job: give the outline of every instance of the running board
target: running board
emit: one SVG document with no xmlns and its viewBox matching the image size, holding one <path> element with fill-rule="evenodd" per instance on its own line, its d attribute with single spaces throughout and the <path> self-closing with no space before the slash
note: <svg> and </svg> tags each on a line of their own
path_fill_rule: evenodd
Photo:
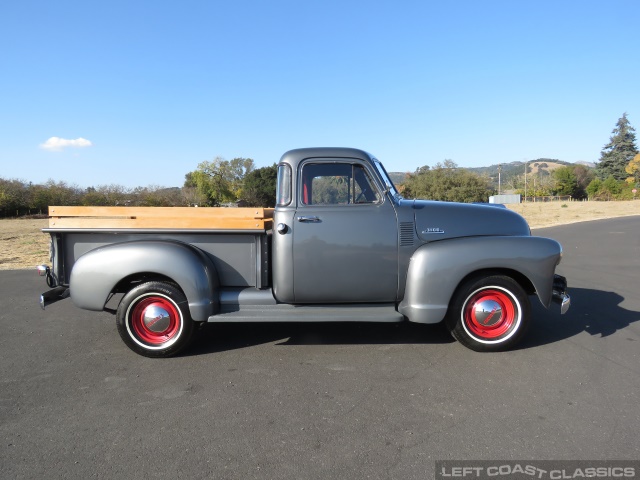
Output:
<svg viewBox="0 0 640 480">
<path fill-rule="evenodd" d="M 222 305 L 221 313 L 209 317 L 207 322 L 351 322 L 374 322 L 393 323 L 405 321 L 405 317 L 396 311 L 395 304 L 314 305 L 291 305 L 287 304 L 235 306 L 235 311 L 230 304 Z"/>
</svg>

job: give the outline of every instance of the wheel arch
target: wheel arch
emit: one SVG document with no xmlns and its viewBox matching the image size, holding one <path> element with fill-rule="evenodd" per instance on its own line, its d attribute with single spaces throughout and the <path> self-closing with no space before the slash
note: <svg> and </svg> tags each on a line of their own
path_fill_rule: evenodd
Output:
<svg viewBox="0 0 640 480">
<path fill-rule="evenodd" d="M 472 279 L 477 278 L 484 278 L 496 275 L 510 277 L 519 284 L 528 295 L 534 295 L 536 291 L 535 287 L 529 278 L 522 273 L 516 270 L 508 268 L 484 268 L 486 269 L 481 269 L 471 272 L 459 281 L 454 292 L 455 293 L 466 283 Z"/>
<path fill-rule="evenodd" d="M 163 281 L 176 284 L 187 298 L 191 317 L 196 321 L 205 321 L 219 310 L 219 301 L 217 293 L 219 284 L 218 275 L 213 263 L 203 251 L 191 245 L 178 241 L 152 240 L 144 240 L 113 244 L 90 251 L 79 258 L 72 269 L 70 281 L 70 289 L 71 297 L 75 305 L 83 309 L 101 311 L 112 293 L 125 291 L 125 287 L 132 287 L 139 281 Z"/>
<path fill-rule="evenodd" d="M 495 274 L 511 277 L 529 294 L 536 294 L 543 305 L 547 308 L 551 301 L 555 267 L 560 261 L 562 250 L 559 244 L 553 240 L 539 237 L 502 237 L 488 236 L 460 238 L 429 243 L 418 248 L 412 256 L 407 274 L 407 280 L 404 297 L 398 307 L 399 311 L 411 321 L 421 323 L 437 323 L 444 320 L 454 294 L 461 285 L 471 277 Z"/>
<path fill-rule="evenodd" d="M 126 293 L 137 285 L 142 283 L 155 281 L 160 282 L 171 283 L 177 286 L 181 290 L 180 286 L 171 277 L 155 272 L 138 272 L 121 279 L 113 288 L 111 293 Z"/>
</svg>

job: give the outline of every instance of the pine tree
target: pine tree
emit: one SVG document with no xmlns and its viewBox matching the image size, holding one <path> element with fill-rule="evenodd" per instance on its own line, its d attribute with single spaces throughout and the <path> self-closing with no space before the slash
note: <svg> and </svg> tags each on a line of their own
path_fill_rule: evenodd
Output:
<svg viewBox="0 0 640 480">
<path fill-rule="evenodd" d="M 597 177 L 603 180 L 611 176 L 618 180 L 625 180 L 628 176 L 624 169 L 638 152 L 635 142 L 636 142 L 635 130 L 630 124 L 627 118 L 627 114 L 625 112 L 617 123 L 613 131 L 609 143 L 602 149 L 600 160 L 596 167 Z"/>
</svg>

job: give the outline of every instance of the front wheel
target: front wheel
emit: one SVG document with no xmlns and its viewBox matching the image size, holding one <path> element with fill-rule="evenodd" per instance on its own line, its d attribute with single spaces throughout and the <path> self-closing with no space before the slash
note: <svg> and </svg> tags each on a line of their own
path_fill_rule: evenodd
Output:
<svg viewBox="0 0 640 480">
<path fill-rule="evenodd" d="M 526 293 L 518 283 L 510 277 L 499 275 L 472 278 L 461 285 L 453 297 L 446 320 L 446 324 L 450 332 L 460 343 L 475 351 L 497 351 L 509 349 L 516 345 L 523 337 L 530 323 L 531 309 L 529 299 Z"/>
<path fill-rule="evenodd" d="M 149 357 L 168 357 L 176 354 L 187 346 L 190 342 L 194 327 L 190 316 L 186 297 L 175 285 L 163 282 L 154 281 L 141 284 L 129 291 L 122 299 L 116 313 L 116 322 L 119 335 L 127 346 L 138 354 Z"/>
</svg>

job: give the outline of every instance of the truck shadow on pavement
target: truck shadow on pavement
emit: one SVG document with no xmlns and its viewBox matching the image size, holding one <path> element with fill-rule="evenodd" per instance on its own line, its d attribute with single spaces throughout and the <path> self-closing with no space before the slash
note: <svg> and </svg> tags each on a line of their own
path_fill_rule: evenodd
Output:
<svg viewBox="0 0 640 480">
<path fill-rule="evenodd" d="M 397 323 L 301 323 L 286 323 L 206 324 L 196 334 L 196 339 L 193 344 L 183 355 L 187 356 L 214 353 L 270 343 L 274 343 L 279 346 L 308 345 L 377 345 L 426 344 L 442 344 L 455 342 L 442 324 L 424 325 L 407 322 Z"/>
<path fill-rule="evenodd" d="M 453 343 L 453 339 L 442 324 L 426 325 L 408 322 L 398 323 L 279 323 L 206 324 L 196 332 L 194 344 L 182 355 L 187 356 L 209 354 L 271 343 L 281 346 L 308 345 L 388 345 L 419 344 L 429 345 Z M 531 296 L 533 321 L 523 341 L 516 349 L 528 349 L 565 340 L 584 332 L 604 338 L 617 332 L 640 320 L 640 312 L 625 309 L 619 305 L 625 299 L 617 293 L 589 289 L 571 288 L 572 306 L 565 316 L 560 314 L 558 306 L 554 304 L 547 310 L 535 298 Z"/>
<path fill-rule="evenodd" d="M 584 332 L 604 338 L 626 328 L 630 325 L 640 320 L 640 312 L 626 309 L 619 305 L 626 299 L 617 293 L 597 290 L 577 288 L 570 288 L 569 293 L 571 297 L 572 304 L 569 310 L 565 315 L 561 315 L 557 305 L 552 305 L 548 311 L 532 296 L 532 307 L 533 321 L 529 331 L 520 345 L 520 349 L 531 348 L 564 340 Z"/>
</svg>

